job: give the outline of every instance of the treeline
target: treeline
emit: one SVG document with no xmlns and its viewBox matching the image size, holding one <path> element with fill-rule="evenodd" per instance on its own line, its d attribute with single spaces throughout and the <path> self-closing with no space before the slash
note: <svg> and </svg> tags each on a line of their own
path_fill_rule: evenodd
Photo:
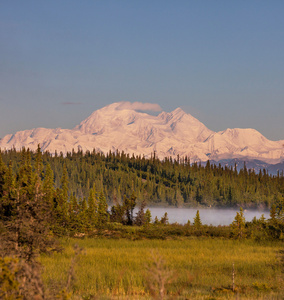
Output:
<svg viewBox="0 0 284 300">
<path fill-rule="evenodd" d="M 111 208 L 108 204 L 105 196 L 106 186 L 102 184 L 100 191 L 95 184 L 87 190 L 88 197 L 77 197 L 75 192 L 70 192 L 70 184 L 67 164 L 73 165 L 79 167 L 80 157 L 85 165 L 88 157 L 96 159 L 94 165 L 104 162 L 106 167 L 109 158 L 96 153 L 79 156 L 75 153 L 66 157 L 61 156 L 53 158 L 39 149 L 34 153 L 24 149 L 20 152 L 6 152 L 6 155 L 15 153 L 17 160 L 20 153 L 20 158 L 14 166 L 17 170 L 13 172 L 13 162 L 6 165 L 0 154 L 0 235 L 8 243 L 2 243 L 2 253 L 7 248 L 7 253 L 12 253 L 18 249 L 22 249 L 22 254 L 28 261 L 35 255 L 34 250 L 41 251 L 52 246 L 52 239 L 50 235 L 62 236 L 80 234 L 95 234 L 109 229 L 124 232 L 123 225 L 142 227 L 138 231 L 143 235 L 153 234 L 153 225 L 168 225 L 167 213 L 159 220 L 158 218 L 152 219 L 150 210 L 146 208 L 146 203 L 145 199 L 139 202 L 135 193 L 135 189 L 131 189 L 131 194 L 125 193 L 121 200 L 114 198 Z M 233 237 L 243 238 L 261 232 L 261 235 L 269 232 L 268 237 L 283 238 L 284 204 L 284 198 L 279 191 L 280 197 L 271 205 L 269 221 L 262 218 L 251 223 L 245 222 L 241 208 L 231 226 L 218 227 L 202 225 L 198 210 L 193 224 L 188 223 L 186 227 L 176 224 L 169 230 L 180 228 L 175 234 L 182 235 L 197 235 Z M 184 162 L 180 163 L 167 161 L 165 164 L 171 165 L 173 169 L 183 170 L 183 168 L 188 168 L 190 174 L 201 173 L 205 176 L 207 174 L 214 176 L 214 172 L 227 173 L 234 174 L 239 181 L 246 176 L 253 179 L 253 172 L 245 170 L 236 175 L 234 170 L 222 170 L 208 164 L 205 168 L 196 165 L 192 166 Z M 57 187 L 55 183 L 55 175 L 47 158 L 52 162 L 58 162 L 58 166 L 62 166 L 62 173 Z M 271 182 L 276 189 L 278 182 L 283 181 L 283 176 L 271 177 L 265 175 L 260 175 L 265 183 Z M 164 162 L 161 162 L 154 157 L 150 160 L 141 159 L 142 162 L 153 162 L 147 166 L 163 166 Z M 122 159 L 120 154 L 114 155 L 112 159 Z M 125 156 L 126 162 L 130 163 L 131 159 Z M 150 177 L 151 173 L 149 169 L 146 173 Z M 162 228 L 163 235 L 168 230 Z M 139 160 L 133 158 L 133 164 Z M 139 208 L 134 215 L 134 213 L 135 207 Z M 244 228 L 252 228 L 253 230 L 248 230 Z"/>
<path fill-rule="evenodd" d="M 47 152 L 42 154 L 42 161 L 44 168 L 40 176 L 44 179 L 47 174 L 47 165 L 52 170 L 55 187 L 60 188 L 62 184 L 61 179 L 64 172 L 68 182 L 66 187 L 69 198 L 74 196 L 82 200 L 88 198 L 94 185 L 97 191 L 104 193 L 107 203 L 121 202 L 124 195 L 131 198 L 131 192 L 135 192 L 138 202 L 144 201 L 149 205 L 168 205 L 180 207 L 184 206 L 231 207 L 241 206 L 245 208 L 254 207 L 270 208 L 273 203 L 282 202 L 284 195 L 284 174 L 278 172 L 277 176 L 270 176 L 264 168 L 258 174 L 253 170 L 247 169 L 245 163 L 242 169 L 238 172 L 236 168 L 217 166 L 208 162 L 205 167 L 198 163 L 191 163 L 187 157 L 174 159 L 168 157 L 163 160 L 156 159 L 155 152 L 151 158 L 136 156 L 117 151 L 116 153 L 110 152 L 106 155 L 94 150 L 93 152 L 71 151 L 65 156 L 61 153 L 54 156 Z M 24 152 L 28 152 L 31 158 L 31 164 L 35 166 L 37 154 L 24 149 L 20 151 L 12 150 L 2 151 L 2 158 L 6 165 L 11 162 L 13 171 L 17 172 L 20 167 L 21 158 Z"/>
</svg>

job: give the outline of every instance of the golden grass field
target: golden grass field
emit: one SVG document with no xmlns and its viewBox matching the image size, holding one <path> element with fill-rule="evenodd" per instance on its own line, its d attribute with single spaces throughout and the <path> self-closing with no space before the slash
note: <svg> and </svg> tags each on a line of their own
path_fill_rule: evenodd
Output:
<svg viewBox="0 0 284 300">
<path fill-rule="evenodd" d="M 186 238 L 179 240 L 139 240 L 133 241 L 125 239 L 87 239 L 66 239 L 61 241 L 65 251 L 48 256 L 41 256 L 41 262 L 44 266 L 44 280 L 49 288 L 65 286 L 70 274 L 75 275 L 70 286 L 70 290 L 74 299 L 150 299 L 154 298 L 163 299 L 284 299 L 284 291 L 283 268 L 280 264 L 279 251 L 283 248 L 283 244 L 276 242 L 261 244 L 249 240 L 241 241 L 222 239 L 200 238 Z M 80 255 L 75 256 L 73 247 L 75 244 L 84 249 Z M 234 273 L 235 291 L 232 290 L 233 280 L 233 263 L 234 265 Z M 165 286 L 164 291 L 159 292 L 164 282 Z M 70 267 L 74 268 L 74 272 L 70 271 Z"/>
</svg>

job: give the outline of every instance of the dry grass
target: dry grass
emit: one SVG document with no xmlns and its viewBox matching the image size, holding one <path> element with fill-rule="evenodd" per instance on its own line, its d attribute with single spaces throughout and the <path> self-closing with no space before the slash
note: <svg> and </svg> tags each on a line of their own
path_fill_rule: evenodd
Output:
<svg viewBox="0 0 284 300">
<path fill-rule="evenodd" d="M 191 238 L 180 240 L 145 240 L 133 241 L 121 239 L 117 240 L 103 239 L 71 239 L 62 241 L 65 248 L 65 252 L 41 257 L 41 262 L 45 267 L 44 280 L 48 286 L 57 285 L 61 282 L 67 282 L 68 272 L 72 258 L 74 254 L 73 246 L 77 244 L 85 249 L 85 253 L 76 264 L 74 271 L 78 280 L 72 285 L 73 296 L 86 299 L 124 299 L 150 299 L 154 297 L 162 299 L 237 299 L 283 299 L 283 275 L 278 254 L 283 246 L 280 242 L 258 244 L 252 241 L 241 241 L 205 238 L 204 239 Z M 232 291 L 232 266 L 233 262 L 235 271 L 235 292 Z"/>
</svg>

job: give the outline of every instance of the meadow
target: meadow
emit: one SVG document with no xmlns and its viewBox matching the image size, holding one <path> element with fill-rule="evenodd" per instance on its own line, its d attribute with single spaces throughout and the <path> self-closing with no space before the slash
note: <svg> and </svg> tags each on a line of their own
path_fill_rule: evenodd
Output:
<svg viewBox="0 0 284 300">
<path fill-rule="evenodd" d="M 154 240 L 143 239 L 137 240 L 123 239 L 89 238 L 82 239 L 66 238 L 61 240 L 64 250 L 60 253 L 55 253 L 51 255 L 42 255 L 40 259 L 44 269 L 43 278 L 45 283 L 50 290 L 66 287 L 72 295 L 70 299 L 212 299 L 284 299 L 284 289 L 283 266 L 280 262 L 280 252 L 284 245 L 278 241 L 258 243 L 252 240 L 239 241 L 219 238 L 185 237 L 179 239 L 161 240 Z M 76 244 L 77 250 L 78 255 L 73 251 Z"/>
<path fill-rule="evenodd" d="M 261 187 L 278 188 L 268 219 L 263 216 L 246 223 L 242 206 L 230 226 L 213 226 L 203 224 L 197 209 L 194 220 L 183 225 L 175 223 L 169 224 L 167 212 L 160 218 L 152 218 L 150 210 L 144 211 L 147 201 L 141 201 L 139 210 L 134 213 L 138 198 L 129 186 L 129 193 L 124 195 L 122 202 L 116 201 L 110 210 L 103 189 L 98 193 L 97 186 L 88 184 L 89 192 L 79 198 L 68 184 L 70 176 L 63 157 L 57 157 L 63 164 L 60 186 L 55 186 L 54 177 L 50 164 L 46 165 L 43 178 L 43 156 L 39 147 L 32 160 L 30 152 L 23 149 L 21 153 L 12 152 L 7 154 L 16 156 L 20 161 L 14 173 L 12 164 L 7 165 L 0 159 L 0 299 L 161 299 L 284 299 L 283 262 L 284 218 L 283 175 L 274 178 L 252 175 L 254 179 L 261 180 Z M 222 170 L 208 165 L 206 168 L 195 166 L 204 180 L 209 178 L 206 173 L 217 176 L 219 171 L 231 183 L 229 173 L 239 179 L 250 178 L 249 173 L 240 175 L 232 170 Z M 175 182 L 179 178 L 188 178 L 188 184 L 191 185 L 192 166 L 167 162 L 174 168 L 184 168 L 183 172 L 177 172 Z M 107 158 L 113 160 L 114 169 L 120 169 L 120 164 L 115 161 L 119 158 L 114 155 Z M 62 243 L 63 251 L 58 252 L 57 239 Z M 233 200 L 232 189 L 228 189 L 228 199 Z M 194 198 L 203 200 L 199 191 Z M 181 200 L 178 191 L 174 196 Z M 99 162 L 106 159 L 99 155 Z M 94 153 L 93 162 L 98 162 Z M 150 185 L 150 179 L 143 183 Z M 81 166 L 80 158 L 76 166 Z M 40 253 L 40 264 L 37 260 Z M 129 159 L 123 155 L 121 159 Z M 153 182 L 157 186 L 156 178 Z M 40 272 L 42 266 L 45 271 Z"/>
</svg>

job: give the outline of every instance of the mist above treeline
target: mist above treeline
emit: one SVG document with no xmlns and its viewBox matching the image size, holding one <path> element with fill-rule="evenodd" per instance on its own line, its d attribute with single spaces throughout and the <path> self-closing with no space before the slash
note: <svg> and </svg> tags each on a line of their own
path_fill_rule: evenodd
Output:
<svg viewBox="0 0 284 300">
<path fill-rule="evenodd" d="M 160 161 L 153 153 L 151 158 L 131 155 L 121 152 L 104 154 L 95 150 L 91 152 L 73 151 L 65 156 L 61 154 L 53 156 L 48 152 L 42 153 L 43 168 L 41 174 L 43 180 L 46 175 L 46 169 L 49 164 L 54 175 L 54 184 L 56 188 L 60 188 L 64 168 L 66 168 L 68 191 L 69 197 L 74 196 L 81 200 L 88 199 L 90 190 L 94 185 L 97 192 L 103 192 L 109 204 L 120 203 L 124 196 L 129 197 L 134 192 L 139 203 L 143 201 L 152 206 L 199 207 L 230 207 L 257 208 L 269 208 L 275 203 L 282 202 L 284 197 L 284 177 L 282 172 L 274 176 L 269 175 L 265 169 L 261 170 L 257 173 L 253 170 L 247 169 L 245 164 L 238 172 L 236 167 L 229 167 L 207 163 L 205 166 L 195 162 L 191 163 L 187 157 L 174 159 L 170 157 Z M 24 148 L 20 151 L 13 150 L 1 151 L 3 162 L 7 165 L 11 162 L 13 171 L 17 173 L 24 155 L 30 155 L 32 166 L 36 161 L 36 153 Z"/>
</svg>

